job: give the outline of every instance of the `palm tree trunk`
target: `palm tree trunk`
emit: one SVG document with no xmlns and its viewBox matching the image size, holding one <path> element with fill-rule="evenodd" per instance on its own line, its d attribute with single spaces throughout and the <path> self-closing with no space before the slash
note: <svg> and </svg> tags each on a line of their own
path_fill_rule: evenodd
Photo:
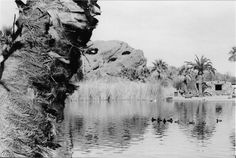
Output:
<svg viewBox="0 0 236 158">
<path fill-rule="evenodd" d="M 202 98 L 203 94 L 203 75 L 199 75 L 199 94 Z"/>
<path fill-rule="evenodd" d="M 188 85 L 187 80 L 184 80 L 183 84 L 184 82 L 184 89 L 185 93 L 188 93 Z"/>
</svg>

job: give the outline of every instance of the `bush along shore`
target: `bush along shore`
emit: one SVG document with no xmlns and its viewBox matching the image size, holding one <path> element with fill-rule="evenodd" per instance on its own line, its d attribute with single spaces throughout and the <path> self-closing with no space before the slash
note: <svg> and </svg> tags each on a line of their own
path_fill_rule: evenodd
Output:
<svg viewBox="0 0 236 158">
<path fill-rule="evenodd" d="M 77 71 L 81 64 L 79 59 L 83 53 L 90 50 L 87 44 L 98 21 L 94 16 L 100 14 L 99 7 L 95 1 L 90 1 L 60 0 L 27 0 L 26 4 L 19 0 L 15 0 L 19 10 L 19 18 L 14 20 L 13 28 L 6 30 L 1 33 L 0 44 L 1 48 L 0 61 L 0 100 L 1 104 L 0 109 L 0 157 L 18 157 L 22 156 L 29 157 L 53 157 L 52 151 L 61 146 L 54 142 L 57 132 L 57 126 L 63 119 L 63 112 L 66 97 L 73 93 L 77 87 L 69 81 Z"/>
</svg>

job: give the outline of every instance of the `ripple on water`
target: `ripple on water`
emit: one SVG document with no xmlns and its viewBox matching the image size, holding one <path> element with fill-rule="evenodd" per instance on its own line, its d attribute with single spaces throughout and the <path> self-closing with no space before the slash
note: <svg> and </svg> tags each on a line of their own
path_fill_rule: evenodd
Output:
<svg viewBox="0 0 236 158">
<path fill-rule="evenodd" d="M 122 102 L 114 104 L 89 104 L 73 104 L 67 107 L 65 119 L 65 126 L 60 141 L 67 141 L 63 144 L 71 144 L 71 148 L 74 157 L 134 157 L 161 157 L 166 158 L 171 157 L 191 157 L 196 158 L 201 157 L 218 158 L 233 157 L 235 146 L 234 119 L 235 105 L 224 103 L 207 103 L 195 102 L 166 104 L 166 103 L 151 104 L 147 106 L 147 103 L 142 103 L 136 104 Z M 177 123 L 150 122 L 152 117 L 169 118 L 180 121 Z M 216 122 L 216 117 L 224 120 L 219 123 Z M 192 125 L 188 122 L 194 122 Z M 128 108 L 128 110 L 123 110 Z"/>
</svg>

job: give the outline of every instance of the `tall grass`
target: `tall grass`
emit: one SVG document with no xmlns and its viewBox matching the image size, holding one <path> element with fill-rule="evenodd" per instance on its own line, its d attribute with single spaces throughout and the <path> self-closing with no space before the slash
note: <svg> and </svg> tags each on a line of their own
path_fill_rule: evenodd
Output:
<svg viewBox="0 0 236 158">
<path fill-rule="evenodd" d="M 105 80 L 99 79 L 101 80 L 89 80 L 81 82 L 79 86 L 79 90 L 74 94 L 72 98 L 75 99 L 77 98 L 80 101 L 102 101 L 104 100 L 108 101 L 135 100 L 152 100 L 157 99 L 164 96 L 165 91 L 164 90 L 164 89 L 159 82 L 150 82 L 146 83 L 130 81 L 120 79 L 118 80 Z"/>
<path fill-rule="evenodd" d="M 0 88 L 0 157 L 12 157 L 17 156 L 33 157 L 38 154 L 44 157 L 49 157 L 52 153 L 52 149 L 47 148 L 44 144 L 48 142 L 48 136 L 51 129 L 48 124 L 49 124 L 50 118 L 44 115 L 40 110 L 36 108 L 32 99 L 31 99 L 25 95 L 19 96 L 16 94 L 11 93 L 11 94 L 1 87 Z M 15 97 L 9 97 L 13 95 Z"/>
</svg>

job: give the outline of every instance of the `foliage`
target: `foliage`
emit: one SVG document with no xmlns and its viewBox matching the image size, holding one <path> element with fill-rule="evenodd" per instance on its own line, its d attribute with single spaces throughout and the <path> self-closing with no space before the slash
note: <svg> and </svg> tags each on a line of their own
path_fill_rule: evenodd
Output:
<svg viewBox="0 0 236 158">
<path fill-rule="evenodd" d="M 180 79 L 182 78 L 176 77 L 172 82 L 173 87 L 177 89 L 178 90 L 182 89 L 183 85 L 183 81 Z"/>
<path fill-rule="evenodd" d="M 156 59 L 153 63 L 152 71 L 166 71 L 168 68 L 168 66 L 166 62 L 165 62 L 161 59 L 157 60 Z"/>
<path fill-rule="evenodd" d="M 229 52 L 230 56 L 228 60 L 231 61 L 235 62 L 236 60 L 236 47 L 233 47 L 231 51 Z"/>
<path fill-rule="evenodd" d="M 200 59 L 197 55 L 195 58 L 195 61 L 193 62 L 185 62 L 189 67 L 190 65 L 190 69 L 196 70 L 198 75 L 203 75 L 205 71 L 206 71 L 210 72 L 214 74 L 216 69 L 212 66 L 212 62 L 210 61 L 211 60 L 203 56 L 202 55 Z"/>
<path fill-rule="evenodd" d="M 166 75 L 168 68 L 168 64 L 161 59 L 157 60 L 156 59 L 153 63 L 153 66 L 151 72 L 153 73 L 157 73 L 155 76 L 156 79 L 157 77 L 157 80 L 160 80 L 165 78 L 166 76 Z"/>
<path fill-rule="evenodd" d="M 0 32 L 1 32 L 0 35 L 3 37 L 8 37 L 13 35 L 12 30 L 12 28 L 10 27 L 3 27 L 1 31 Z"/>
<path fill-rule="evenodd" d="M 173 66 L 169 66 L 168 69 L 167 74 L 167 78 L 170 80 L 174 80 L 176 77 L 177 75 L 178 77 L 179 69 Z"/>
<path fill-rule="evenodd" d="M 203 91 L 204 73 L 208 71 L 209 72 L 215 74 L 215 69 L 212 65 L 212 62 L 207 58 L 203 56 L 202 55 L 200 59 L 197 55 L 194 62 L 186 62 L 186 63 L 189 67 L 191 69 L 196 71 L 197 73 L 198 80 L 199 86 L 198 91 L 199 89 L 199 94 L 202 95 L 203 95 Z"/>
<path fill-rule="evenodd" d="M 12 29 L 9 27 L 3 27 L 2 31 L 0 31 L 0 45 L 1 49 L 5 49 L 3 47 L 5 46 L 3 45 L 10 46 L 8 45 L 12 44 Z"/>
<path fill-rule="evenodd" d="M 150 72 L 148 68 L 144 67 L 146 68 L 134 69 L 136 68 L 126 68 L 122 69 L 121 73 L 120 74 L 121 77 L 124 78 L 125 78 L 131 81 L 137 81 L 146 82 L 147 78 L 150 76 Z"/>
<path fill-rule="evenodd" d="M 194 77 L 194 72 L 190 69 L 192 68 L 187 67 L 187 65 L 185 65 L 181 67 L 178 73 L 178 77 L 179 76 L 182 78 L 183 82 L 183 83 L 187 85 L 188 81 L 191 81 Z"/>
</svg>

